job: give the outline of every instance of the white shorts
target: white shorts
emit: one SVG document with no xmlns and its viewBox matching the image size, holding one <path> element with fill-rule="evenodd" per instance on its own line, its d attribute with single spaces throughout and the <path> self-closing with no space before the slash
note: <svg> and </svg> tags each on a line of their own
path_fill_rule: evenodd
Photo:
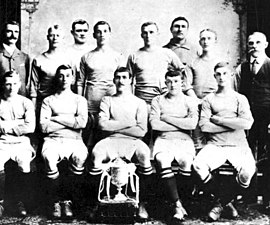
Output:
<svg viewBox="0 0 270 225">
<path fill-rule="evenodd" d="M 250 171 L 250 173 L 254 173 L 256 169 L 255 162 L 255 160 L 252 154 L 251 149 L 247 146 L 240 147 L 232 146 L 217 146 L 212 144 L 208 144 L 199 152 L 194 161 L 194 164 L 202 165 L 202 164 L 207 166 L 208 167 L 208 171 L 212 171 L 220 167 L 221 166 L 228 160 L 232 165 L 238 172 L 242 169 L 246 171 Z"/>
<path fill-rule="evenodd" d="M 42 154 L 44 158 L 48 158 L 45 156 L 52 155 L 52 153 L 55 153 L 58 162 L 62 161 L 64 159 L 69 159 L 73 154 L 78 155 L 82 155 L 83 159 L 81 160 L 85 160 L 88 153 L 88 149 L 87 148 L 81 139 L 58 138 L 57 138 L 45 138 L 42 150 Z"/>
<path fill-rule="evenodd" d="M 187 171 L 185 170 L 190 171 L 193 160 L 195 156 L 195 148 L 192 139 L 188 140 L 188 139 L 183 140 L 179 139 L 171 139 L 157 138 L 154 144 L 154 157 L 158 154 L 162 153 L 163 158 L 161 159 L 163 160 L 165 164 L 169 166 L 173 160 L 177 161 L 181 169 Z"/>
<path fill-rule="evenodd" d="M 30 143 L 30 139 L 27 139 L 23 141 L 18 143 L 6 143 L 0 142 L 0 171 L 4 170 L 4 166 L 6 162 L 10 159 L 18 163 L 19 169 L 20 169 L 24 172 L 30 172 L 30 163 L 35 157 L 35 152 L 33 148 Z"/>
<path fill-rule="evenodd" d="M 101 160 L 108 161 L 112 160 L 118 157 L 122 157 L 131 160 L 134 154 L 139 155 L 145 155 L 148 160 L 150 160 L 150 150 L 146 144 L 144 142 L 139 139 L 124 138 L 118 137 L 108 137 L 98 142 L 95 146 L 92 153 L 97 160 Z"/>
</svg>

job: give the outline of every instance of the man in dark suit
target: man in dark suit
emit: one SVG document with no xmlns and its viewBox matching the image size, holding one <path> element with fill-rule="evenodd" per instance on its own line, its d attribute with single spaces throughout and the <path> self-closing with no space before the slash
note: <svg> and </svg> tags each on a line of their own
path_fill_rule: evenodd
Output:
<svg viewBox="0 0 270 225">
<path fill-rule="evenodd" d="M 20 75 L 21 85 L 21 87 L 19 91 L 19 94 L 25 96 L 29 95 L 26 87 L 28 82 L 30 66 L 30 59 L 28 55 L 20 50 L 16 47 L 16 44 L 19 38 L 19 34 L 20 30 L 19 24 L 15 21 L 10 21 L 5 24 L 2 33 L 2 42 L 0 46 L 0 76 L 2 77 L 5 73 L 5 72 L 13 70 L 17 71 Z"/>
</svg>

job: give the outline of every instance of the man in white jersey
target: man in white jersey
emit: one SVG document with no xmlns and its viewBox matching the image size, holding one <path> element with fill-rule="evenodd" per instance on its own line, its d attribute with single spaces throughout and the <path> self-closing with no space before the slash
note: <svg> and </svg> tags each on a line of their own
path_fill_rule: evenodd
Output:
<svg viewBox="0 0 270 225">
<path fill-rule="evenodd" d="M 20 76 L 16 71 L 7 71 L 1 78 L 0 83 L 1 87 L 0 106 L 0 217 L 2 216 L 4 209 L 3 203 L 5 190 L 5 173 L 4 169 L 5 163 L 11 159 L 18 164 L 18 175 L 16 183 L 18 187 L 16 191 L 17 199 L 17 208 L 19 216 L 25 216 L 27 213 L 24 204 L 29 198 L 29 181 L 31 173 L 30 164 L 35 155 L 34 149 L 31 146 L 29 138 L 27 134 L 34 132 L 35 126 L 35 114 L 34 107 L 31 101 L 25 97 L 18 94 L 21 85 Z"/>
<path fill-rule="evenodd" d="M 41 129 L 45 136 L 41 154 L 45 162 L 47 181 L 47 186 L 46 186 L 49 196 L 49 203 L 51 207 L 51 215 L 57 218 L 61 218 L 61 202 L 63 206 L 63 211 L 66 217 L 72 217 L 73 215 L 71 204 L 71 200 L 76 198 L 75 194 L 81 191 L 78 187 L 82 179 L 82 175 L 84 170 L 84 164 L 88 154 L 88 151 L 82 140 L 81 133 L 82 129 L 86 126 L 88 116 L 87 115 L 87 103 L 85 98 L 79 95 L 75 94 L 71 91 L 71 85 L 73 81 L 72 68 L 68 65 L 60 65 L 57 69 L 54 82 L 56 93 L 45 98 L 42 104 L 40 118 L 40 123 Z M 68 175 L 63 176 L 62 183 L 64 188 L 60 189 L 60 175 L 56 164 L 65 159 L 69 160 L 69 168 Z M 62 192 L 62 196 L 58 194 Z"/>
<path fill-rule="evenodd" d="M 66 53 L 70 59 L 70 65 L 71 65 L 73 69 L 73 73 L 74 77 L 78 77 L 80 72 L 80 61 L 82 56 L 87 53 L 90 49 L 90 47 L 88 41 L 89 29 L 89 25 L 87 21 L 82 19 L 78 19 L 73 22 L 72 25 L 71 33 L 74 39 L 74 43 L 67 49 L 67 53 Z M 76 94 L 77 92 L 77 88 L 75 83 L 76 79 L 74 79 L 74 84 L 72 84 L 72 89 Z"/>
<path fill-rule="evenodd" d="M 173 213 L 173 218 L 179 220 L 183 220 L 185 215 L 188 215 L 181 203 L 177 188 L 177 185 L 175 177 L 170 164 L 175 160 L 180 167 L 179 174 L 180 183 L 187 186 L 191 184 L 191 168 L 193 160 L 195 156 L 195 151 L 194 144 L 190 136 L 191 130 L 195 128 L 198 122 L 198 113 L 197 104 L 194 98 L 184 95 L 182 91 L 182 82 L 183 84 L 182 76 L 180 71 L 168 71 L 165 76 L 168 92 L 162 95 L 155 97 L 152 101 L 150 116 L 150 122 L 153 130 L 158 131 L 159 134 L 154 144 L 154 149 L 153 154 L 155 159 L 165 194 L 168 199 L 173 205 L 174 212 Z M 180 193 L 181 197 L 183 198 L 184 193 Z"/>
<path fill-rule="evenodd" d="M 78 94 L 86 97 L 88 104 L 89 121 L 87 127 L 83 133 L 83 137 L 86 144 L 89 149 L 92 149 L 98 140 L 100 140 L 100 134 L 97 128 L 99 107 L 102 97 L 106 96 L 110 96 L 115 94 L 115 87 L 113 83 L 113 77 L 114 72 L 120 65 L 121 58 L 121 54 L 112 49 L 110 45 L 111 33 L 111 27 L 108 22 L 104 21 L 98 21 L 93 28 L 93 36 L 96 40 L 97 47 L 87 53 L 81 58 L 80 67 L 80 74 L 77 80 L 77 86 Z"/>
<path fill-rule="evenodd" d="M 144 46 L 129 56 L 128 60 L 127 65 L 130 70 L 132 74 L 133 80 L 134 92 L 136 96 L 146 101 L 149 106 L 149 112 L 152 99 L 156 96 L 166 92 L 166 86 L 164 82 L 165 80 L 164 76 L 169 68 L 184 70 L 184 66 L 179 59 L 176 54 L 169 49 L 161 47 L 157 45 L 157 39 L 159 34 L 159 30 L 157 24 L 153 22 L 147 22 L 141 25 L 141 36 L 144 42 Z"/>
<path fill-rule="evenodd" d="M 232 218 L 238 216 L 237 210 L 233 207 L 231 202 L 237 193 L 235 189 L 239 187 L 246 188 L 249 186 L 252 177 L 256 171 L 255 161 L 246 139 L 245 131 L 252 126 L 253 120 L 248 101 L 246 97 L 232 90 L 231 85 L 231 73 L 227 62 L 220 62 L 214 67 L 215 75 L 219 90 L 206 96 L 203 101 L 201 115 L 199 124 L 203 132 L 208 134 L 207 144 L 198 154 L 195 159 L 193 164 L 195 172 L 197 173 L 206 191 L 212 192 L 217 199 L 208 214 L 209 220 L 214 221 L 219 219 L 225 207 L 230 210 Z M 237 171 L 236 179 L 230 176 L 230 181 L 221 186 L 214 177 L 211 172 L 223 165 L 227 160 Z"/>
<path fill-rule="evenodd" d="M 39 116 L 39 112 L 41 105 L 43 99 L 48 96 L 54 93 L 55 90 L 52 89 L 53 85 L 53 79 L 55 75 L 56 70 L 60 65 L 68 63 L 68 58 L 63 48 L 63 41 L 64 35 L 61 26 L 57 25 L 54 25 L 48 28 L 47 38 L 49 45 L 48 50 L 39 55 L 33 60 L 30 84 L 30 97 L 34 104 L 36 108 L 37 114 L 37 119 Z"/>
<path fill-rule="evenodd" d="M 138 163 L 137 172 L 140 179 L 140 201 L 138 215 L 140 219 L 148 219 L 148 214 L 145 209 L 145 205 L 147 190 L 147 186 L 149 186 L 149 176 L 152 172 L 152 167 L 150 161 L 150 150 L 146 144 L 141 139 L 145 134 L 147 130 L 147 107 L 145 102 L 132 94 L 131 89 L 131 76 L 128 69 L 123 67 L 121 67 L 114 72 L 114 82 L 117 90 L 116 94 L 111 97 L 107 96 L 103 98 L 100 106 L 99 121 L 99 126 L 102 131 L 108 132 L 109 136 L 96 144 L 92 152 L 91 161 L 92 165 L 90 169 L 90 174 L 96 177 L 102 173 L 102 165 L 111 161 L 118 157 L 122 157 L 130 161 L 134 155 Z"/>
</svg>

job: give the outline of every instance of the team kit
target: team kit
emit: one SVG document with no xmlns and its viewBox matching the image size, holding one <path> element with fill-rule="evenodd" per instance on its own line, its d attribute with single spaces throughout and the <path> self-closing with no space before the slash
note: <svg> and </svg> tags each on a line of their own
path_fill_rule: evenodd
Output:
<svg viewBox="0 0 270 225">
<path fill-rule="evenodd" d="M 206 215 L 209 221 L 218 221 L 225 210 L 233 219 L 239 216 L 233 202 L 237 194 L 234 190 L 245 191 L 250 186 L 251 180 L 256 171 L 256 162 L 252 150 L 258 142 L 260 146 L 267 146 L 269 138 L 267 133 L 270 122 L 270 60 L 264 52 L 268 45 L 266 36 L 260 32 L 251 33 L 247 39 L 248 59 L 235 69 L 221 55 L 216 53 L 217 35 L 215 30 L 207 28 L 199 33 L 200 50 L 187 39 L 189 28 L 189 21 L 184 17 L 179 16 L 172 21 L 170 29 L 173 38 L 164 46 L 158 46 L 157 42 L 159 31 L 158 25 L 153 21 L 142 23 L 140 33 L 144 46 L 130 54 L 126 60 L 121 53 L 110 47 L 111 27 L 107 21 L 98 21 L 93 28 L 93 37 L 96 42 L 96 48 L 90 48 L 86 40 L 89 35 L 89 23 L 81 19 L 72 22 L 71 32 L 75 42 L 67 48 L 62 49 L 63 31 L 60 25 L 50 26 L 47 33 L 48 50 L 32 59 L 16 47 L 20 32 L 20 25 L 14 21 L 7 22 L 2 33 L 3 42 L 0 48 L 0 134 L 0 217 L 5 213 L 5 164 L 12 159 L 17 165 L 17 187 L 14 206 L 19 216 L 28 215 L 29 181 L 32 174 L 31 163 L 39 158 L 43 167 L 44 183 L 42 187 L 46 194 L 46 208 L 49 216 L 55 218 L 76 217 L 75 209 L 80 210 L 81 202 L 90 196 L 81 196 L 81 190 L 84 185 L 91 196 L 90 204 L 95 205 L 100 201 L 99 192 L 103 179 L 108 179 L 117 186 L 118 193 L 113 200 L 123 202 L 128 198 L 121 192 L 121 188 L 130 179 L 132 191 L 139 187 L 137 218 L 145 220 L 149 219 L 149 192 L 154 190 L 152 174 L 155 173 L 165 201 L 169 203 L 171 219 L 181 221 L 190 216 L 188 203 L 196 191 L 200 190 L 206 198 L 212 198 Z M 223 186 L 214 172 L 226 163 L 233 167 L 235 172 Z M 270 196 L 264 195 L 264 207 L 270 211 Z M 64 175 L 58 166 L 61 161 L 68 161 Z M 172 163 L 177 165 L 177 175 L 172 167 Z M 108 174 L 109 167 L 114 168 Z"/>
</svg>

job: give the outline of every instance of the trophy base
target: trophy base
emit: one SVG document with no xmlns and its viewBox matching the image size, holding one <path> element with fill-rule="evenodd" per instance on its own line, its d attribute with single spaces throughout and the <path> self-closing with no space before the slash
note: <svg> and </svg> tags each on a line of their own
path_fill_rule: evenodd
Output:
<svg viewBox="0 0 270 225">
<path fill-rule="evenodd" d="M 135 222 L 138 208 L 136 204 L 134 202 L 112 203 L 103 203 L 99 202 L 98 204 L 98 208 L 96 218 L 99 222 L 103 223 L 118 224 L 125 223 L 123 224 L 131 223 L 131 224 Z"/>
<path fill-rule="evenodd" d="M 127 198 L 124 194 L 120 193 L 116 194 L 118 195 L 114 195 L 116 196 L 112 199 L 115 201 L 117 201 L 122 202 L 127 200 Z"/>
</svg>

